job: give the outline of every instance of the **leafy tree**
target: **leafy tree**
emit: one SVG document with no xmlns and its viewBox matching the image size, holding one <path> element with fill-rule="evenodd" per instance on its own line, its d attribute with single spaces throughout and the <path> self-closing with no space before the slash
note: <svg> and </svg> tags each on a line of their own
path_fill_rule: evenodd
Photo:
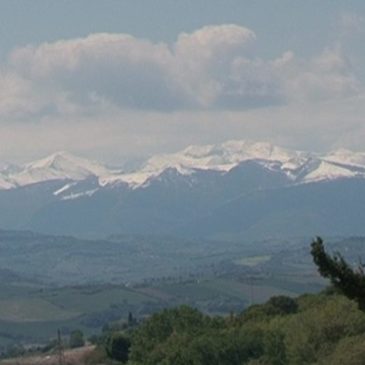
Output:
<svg viewBox="0 0 365 365">
<path fill-rule="evenodd" d="M 166 309 L 159 313 L 155 314 L 142 324 L 134 334 L 133 339 L 133 345 L 131 349 L 131 359 L 137 363 L 150 364 L 156 364 L 161 354 L 164 342 L 169 340 L 170 336 L 175 336 L 187 334 L 190 338 L 195 337 L 197 333 L 204 331 L 209 325 L 213 325 L 212 321 L 197 310 L 186 306 L 172 309 Z M 151 359 L 150 363 L 148 359 Z"/>
<path fill-rule="evenodd" d="M 333 365 L 340 365 L 344 364 L 349 365 L 360 365 L 364 364 L 365 354 L 365 335 L 346 337 L 340 341 L 335 350 L 329 357 L 323 359 L 319 364 L 322 365 L 330 364 Z"/>
<path fill-rule="evenodd" d="M 113 333 L 107 338 L 105 349 L 108 356 L 112 359 L 125 363 L 129 360 L 129 351 L 131 344 L 130 339 L 121 333 Z"/>
<path fill-rule="evenodd" d="M 319 236 L 311 243 L 311 252 L 314 262 L 317 266 L 320 273 L 323 277 L 330 279 L 333 286 L 349 298 L 355 300 L 358 304 L 360 310 L 365 311 L 365 276 L 364 269 L 362 265 L 355 269 L 350 266 L 339 253 L 336 253 L 332 256 L 325 251 L 323 241 Z"/>
<path fill-rule="evenodd" d="M 292 314 L 297 312 L 298 306 L 296 300 L 290 297 L 286 296 L 274 296 L 269 299 L 269 300 L 265 305 L 264 307 L 266 310 L 268 314 L 275 315 L 279 315 Z"/>
<path fill-rule="evenodd" d="M 130 360 L 133 364 L 154 365 L 158 364 L 171 365 L 241 365 L 252 359 L 260 357 L 264 353 L 263 344 L 263 332 L 259 327 L 246 324 L 244 328 L 240 328 L 239 323 L 232 319 L 228 321 L 221 317 L 207 317 L 197 310 L 186 306 L 165 310 L 147 319 L 133 334 Z"/>
<path fill-rule="evenodd" d="M 273 330 L 271 329 L 265 333 L 264 341 L 265 349 L 265 356 L 262 358 L 266 359 L 268 364 L 275 365 L 286 365 L 287 363 L 286 353 L 285 340 L 285 335 L 283 331 L 277 330 Z"/>
<path fill-rule="evenodd" d="M 320 359 L 332 353 L 340 340 L 349 336 L 355 336 L 365 332 L 365 316 L 357 307 L 356 303 L 341 295 L 336 295 L 328 296 L 319 294 L 320 299 L 306 306 L 306 308 L 294 315 L 283 317 L 276 327 L 282 330 L 285 335 L 286 356 L 290 365 L 313 364 L 317 364 Z M 331 361 L 326 364 L 332 364 Z"/>
<path fill-rule="evenodd" d="M 84 346 L 85 344 L 84 336 L 82 331 L 78 330 L 73 330 L 70 335 L 69 344 L 70 348 L 75 348 Z"/>
</svg>

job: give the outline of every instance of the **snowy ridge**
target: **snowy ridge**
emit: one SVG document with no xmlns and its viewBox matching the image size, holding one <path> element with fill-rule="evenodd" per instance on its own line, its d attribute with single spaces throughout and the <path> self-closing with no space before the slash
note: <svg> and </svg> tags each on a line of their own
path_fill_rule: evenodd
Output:
<svg viewBox="0 0 365 365">
<path fill-rule="evenodd" d="M 333 162 L 346 165 L 360 167 L 365 167 L 365 152 L 353 152 L 347 149 L 340 149 L 329 153 L 322 158 L 326 160 L 326 161 Z"/>
<path fill-rule="evenodd" d="M 132 173 L 106 178 L 101 180 L 102 185 L 113 184 L 119 182 L 124 182 L 136 188 L 144 185 L 167 169 L 175 169 L 180 173 L 184 175 L 192 174 L 196 170 L 212 170 L 224 172 L 228 172 L 239 164 L 245 161 L 255 160 L 269 169 L 275 168 L 277 161 L 283 165 L 283 170 L 294 170 L 300 167 L 303 160 L 305 160 L 306 153 L 293 151 L 274 146 L 268 143 L 243 141 L 229 141 L 218 145 L 190 146 L 178 153 L 153 156 L 139 170 Z"/>
<path fill-rule="evenodd" d="M 96 177 L 100 188 L 120 184 L 124 184 L 134 189 L 148 186 L 150 182 L 157 178 L 168 169 L 173 169 L 182 175 L 191 175 L 198 170 L 212 170 L 226 173 L 246 161 L 253 161 L 266 169 L 283 173 L 295 184 L 337 179 L 358 177 L 365 178 L 365 153 L 341 149 L 323 155 L 307 152 L 286 149 L 263 142 L 241 141 L 229 141 L 221 144 L 198 146 L 190 146 L 179 152 L 171 154 L 163 154 L 151 157 L 138 169 L 128 173 L 112 170 L 96 162 L 75 156 L 66 152 L 59 152 L 20 167 L 12 165 L 7 165 L 0 168 L 0 189 L 9 189 L 36 183 L 54 180 L 67 180 L 64 186 L 53 193 L 56 196 L 63 196 L 67 192 L 72 198 L 76 197 L 72 189 L 75 184 L 72 182 L 79 182 L 91 177 Z M 87 190 L 84 195 L 94 194 L 94 190 Z M 78 192 L 76 196 L 81 196 L 83 192 Z"/>
<path fill-rule="evenodd" d="M 0 188 L 6 189 L 23 186 L 46 181 L 57 180 L 65 180 L 80 181 L 92 176 L 100 177 L 112 174 L 113 172 L 100 164 L 83 158 L 78 157 L 66 152 L 58 152 L 45 158 L 27 164 L 22 167 L 3 168 L 0 172 Z"/>
<path fill-rule="evenodd" d="M 365 176 L 365 172 L 355 171 L 353 167 L 365 167 L 365 154 L 355 153 L 346 150 L 346 154 L 341 150 L 332 152 L 324 157 L 313 153 L 286 149 L 263 142 L 239 141 L 229 141 L 218 145 L 190 146 L 178 153 L 158 155 L 151 158 L 138 170 L 132 173 L 113 176 L 100 180 L 103 186 L 120 182 L 126 183 L 134 188 L 143 187 L 166 170 L 170 168 L 176 169 L 180 174 L 187 175 L 192 174 L 197 170 L 214 170 L 226 173 L 244 161 L 254 161 L 267 169 L 284 172 L 293 183 L 304 183 L 346 177 Z"/>
</svg>

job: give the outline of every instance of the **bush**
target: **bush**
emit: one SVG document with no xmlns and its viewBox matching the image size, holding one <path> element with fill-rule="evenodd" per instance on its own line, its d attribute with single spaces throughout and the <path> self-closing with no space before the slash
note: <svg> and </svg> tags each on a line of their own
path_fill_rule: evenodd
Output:
<svg viewBox="0 0 365 365">
<path fill-rule="evenodd" d="M 268 313 L 275 315 L 283 315 L 296 313 L 298 309 L 298 305 L 295 299 L 285 296 L 273 296 L 266 304 L 266 308 L 267 306 Z"/>
<path fill-rule="evenodd" d="M 350 365 L 360 365 L 364 364 L 365 354 L 365 338 L 364 334 L 359 336 L 347 337 L 341 340 L 337 346 L 335 350 L 330 356 L 319 363 L 322 365 L 328 364 L 335 365 L 339 365 L 343 364 Z"/>
<path fill-rule="evenodd" d="M 69 342 L 70 349 L 71 348 L 83 347 L 85 344 L 84 336 L 81 330 L 76 330 L 72 332 L 71 331 Z"/>
<path fill-rule="evenodd" d="M 121 333 L 113 333 L 107 338 L 105 349 L 108 357 L 115 360 L 125 363 L 128 361 L 129 355 L 129 349 L 131 345 L 131 343 L 130 339 L 123 334 Z"/>
</svg>

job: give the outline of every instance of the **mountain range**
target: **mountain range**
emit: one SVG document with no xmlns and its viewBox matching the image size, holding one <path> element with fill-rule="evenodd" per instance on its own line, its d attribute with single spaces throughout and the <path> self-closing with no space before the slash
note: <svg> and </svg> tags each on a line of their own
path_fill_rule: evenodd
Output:
<svg viewBox="0 0 365 365">
<path fill-rule="evenodd" d="M 45 233 L 99 236 L 118 233 L 137 234 L 179 235 L 220 239 L 284 237 L 299 235 L 315 235 L 323 234 L 350 235 L 365 234 L 364 216 L 365 210 L 365 153 L 342 149 L 325 154 L 290 150 L 262 142 L 242 141 L 229 141 L 222 144 L 189 147 L 177 153 L 154 156 L 132 171 L 114 168 L 64 152 L 58 152 L 47 157 L 21 166 L 7 164 L 0 167 L 0 227 L 6 229 L 29 229 Z"/>
</svg>

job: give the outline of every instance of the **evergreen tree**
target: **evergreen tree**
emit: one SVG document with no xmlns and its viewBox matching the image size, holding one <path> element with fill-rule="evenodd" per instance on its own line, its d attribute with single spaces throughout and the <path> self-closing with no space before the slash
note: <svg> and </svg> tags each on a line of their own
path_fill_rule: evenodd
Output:
<svg viewBox="0 0 365 365">
<path fill-rule="evenodd" d="M 314 262 L 317 266 L 320 273 L 323 277 L 330 279 L 333 286 L 349 298 L 355 300 L 358 304 L 360 310 L 365 311 L 365 276 L 364 269 L 362 265 L 355 269 L 350 266 L 338 252 L 331 256 L 325 250 L 323 241 L 319 236 L 311 243 L 311 252 Z"/>
</svg>

